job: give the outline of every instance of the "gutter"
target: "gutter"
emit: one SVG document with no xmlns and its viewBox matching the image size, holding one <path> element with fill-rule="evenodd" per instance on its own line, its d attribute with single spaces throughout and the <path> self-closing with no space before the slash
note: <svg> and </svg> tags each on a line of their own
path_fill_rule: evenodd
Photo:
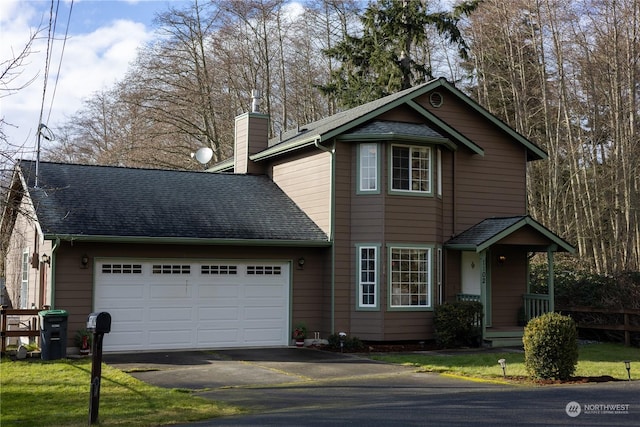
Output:
<svg viewBox="0 0 640 427">
<path fill-rule="evenodd" d="M 55 299 L 54 301 L 55 293 L 55 289 L 56 279 L 55 281 L 56 273 L 56 253 L 60 244 L 60 240 L 57 236 L 54 240 L 54 243 L 51 249 L 51 266 L 50 271 L 51 275 L 50 286 L 50 294 L 51 308 L 55 310 Z"/>
<path fill-rule="evenodd" d="M 334 242 L 335 228 L 335 141 L 331 148 L 321 145 L 321 136 L 314 139 L 313 143 L 316 148 L 331 155 L 331 180 L 330 189 L 331 193 L 330 198 L 331 202 L 330 211 L 330 233 L 328 242 L 331 246 L 331 304 L 330 327 L 330 332 L 331 334 L 335 332 L 335 274 L 335 246 Z"/>
</svg>

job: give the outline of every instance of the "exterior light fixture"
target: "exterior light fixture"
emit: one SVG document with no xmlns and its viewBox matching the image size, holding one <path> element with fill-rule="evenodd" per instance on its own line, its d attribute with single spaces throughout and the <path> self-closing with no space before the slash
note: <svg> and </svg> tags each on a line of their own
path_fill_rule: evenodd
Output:
<svg viewBox="0 0 640 427">
<path fill-rule="evenodd" d="M 344 346 L 347 335 L 345 332 L 339 332 L 339 337 L 341 352 L 343 352 L 344 348 Z"/>
<path fill-rule="evenodd" d="M 299 268 L 301 269 L 303 268 L 305 263 L 305 259 L 303 257 L 299 257 L 301 258 L 298 258 L 297 263 Z"/>
<path fill-rule="evenodd" d="M 498 256 L 498 260 L 497 258 L 499 264 L 504 264 L 506 262 L 507 258 L 505 255 L 502 254 Z"/>
<path fill-rule="evenodd" d="M 84 254 L 81 259 L 82 268 L 87 268 L 89 261 L 89 257 L 85 254 Z"/>
<path fill-rule="evenodd" d="M 624 362 L 626 370 L 627 370 L 628 374 L 628 380 L 631 381 L 630 368 L 630 360 L 625 360 Z"/>
<path fill-rule="evenodd" d="M 502 358 L 503 359 L 499 359 L 498 362 L 499 364 L 502 369 L 503 373 L 503 377 L 506 378 L 506 359 Z"/>
<path fill-rule="evenodd" d="M 41 262 L 46 264 L 50 264 L 50 260 L 51 262 L 49 255 L 45 254 L 44 253 L 41 257 Z"/>
</svg>

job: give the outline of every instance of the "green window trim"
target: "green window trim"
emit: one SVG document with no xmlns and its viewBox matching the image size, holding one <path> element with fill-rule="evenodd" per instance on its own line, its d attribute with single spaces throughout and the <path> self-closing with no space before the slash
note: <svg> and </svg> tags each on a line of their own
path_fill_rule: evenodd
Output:
<svg viewBox="0 0 640 427">
<path fill-rule="evenodd" d="M 356 269 L 356 310 L 361 311 L 378 311 L 380 308 L 380 244 L 356 244 L 356 258 L 357 262 Z"/>
<path fill-rule="evenodd" d="M 381 173 L 380 160 L 380 143 L 361 143 L 356 146 L 357 156 L 356 154 L 357 164 L 357 183 L 356 194 L 380 194 L 380 177 Z"/>
<path fill-rule="evenodd" d="M 387 248 L 388 256 L 388 294 L 387 307 L 389 311 L 432 311 L 434 304 L 433 300 L 434 284 L 434 265 L 433 260 L 435 245 L 425 244 L 388 244 Z"/>
</svg>

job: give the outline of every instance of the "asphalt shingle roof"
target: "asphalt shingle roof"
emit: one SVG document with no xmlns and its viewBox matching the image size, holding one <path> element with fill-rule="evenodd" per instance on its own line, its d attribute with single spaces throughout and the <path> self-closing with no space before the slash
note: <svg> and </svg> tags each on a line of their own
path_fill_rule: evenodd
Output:
<svg viewBox="0 0 640 427">
<path fill-rule="evenodd" d="M 386 135 L 402 135 L 421 138 L 436 138 L 440 139 L 445 137 L 425 124 L 409 123 L 390 121 L 386 121 L 374 120 L 347 133 L 351 135 L 367 134 Z"/>
<path fill-rule="evenodd" d="M 446 242 L 446 245 L 462 245 L 479 246 L 523 219 L 527 216 L 516 216 L 514 217 L 488 218 L 455 236 Z"/>
<path fill-rule="evenodd" d="M 285 193 L 266 176 L 222 174 L 53 163 L 41 162 L 39 168 L 38 188 L 34 188 L 35 162 L 22 160 L 21 165 L 42 231 L 49 235 L 174 238 L 193 239 L 236 239 L 313 242 L 327 242 L 327 236 Z"/>
</svg>

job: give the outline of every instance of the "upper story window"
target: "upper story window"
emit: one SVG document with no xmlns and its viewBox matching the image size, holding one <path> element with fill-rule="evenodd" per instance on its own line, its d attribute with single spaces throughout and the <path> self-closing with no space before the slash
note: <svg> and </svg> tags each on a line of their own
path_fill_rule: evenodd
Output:
<svg viewBox="0 0 640 427">
<path fill-rule="evenodd" d="M 358 160 L 359 181 L 358 188 L 359 192 L 379 192 L 378 181 L 378 144 L 374 143 L 364 143 L 359 145 Z"/>
<path fill-rule="evenodd" d="M 391 189 L 394 191 L 401 191 L 425 193 L 431 193 L 431 148 L 426 147 L 392 145 L 392 164 Z"/>
<path fill-rule="evenodd" d="M 30 307 L 28 307 L 29 291 L 29 271 L 30 267 L 29 256 L 29 249 L 27 248 L 22 252 L 21 273 L 21 277 L 20 300 L 20 309 L 26 309 Z"/>
</svg>

